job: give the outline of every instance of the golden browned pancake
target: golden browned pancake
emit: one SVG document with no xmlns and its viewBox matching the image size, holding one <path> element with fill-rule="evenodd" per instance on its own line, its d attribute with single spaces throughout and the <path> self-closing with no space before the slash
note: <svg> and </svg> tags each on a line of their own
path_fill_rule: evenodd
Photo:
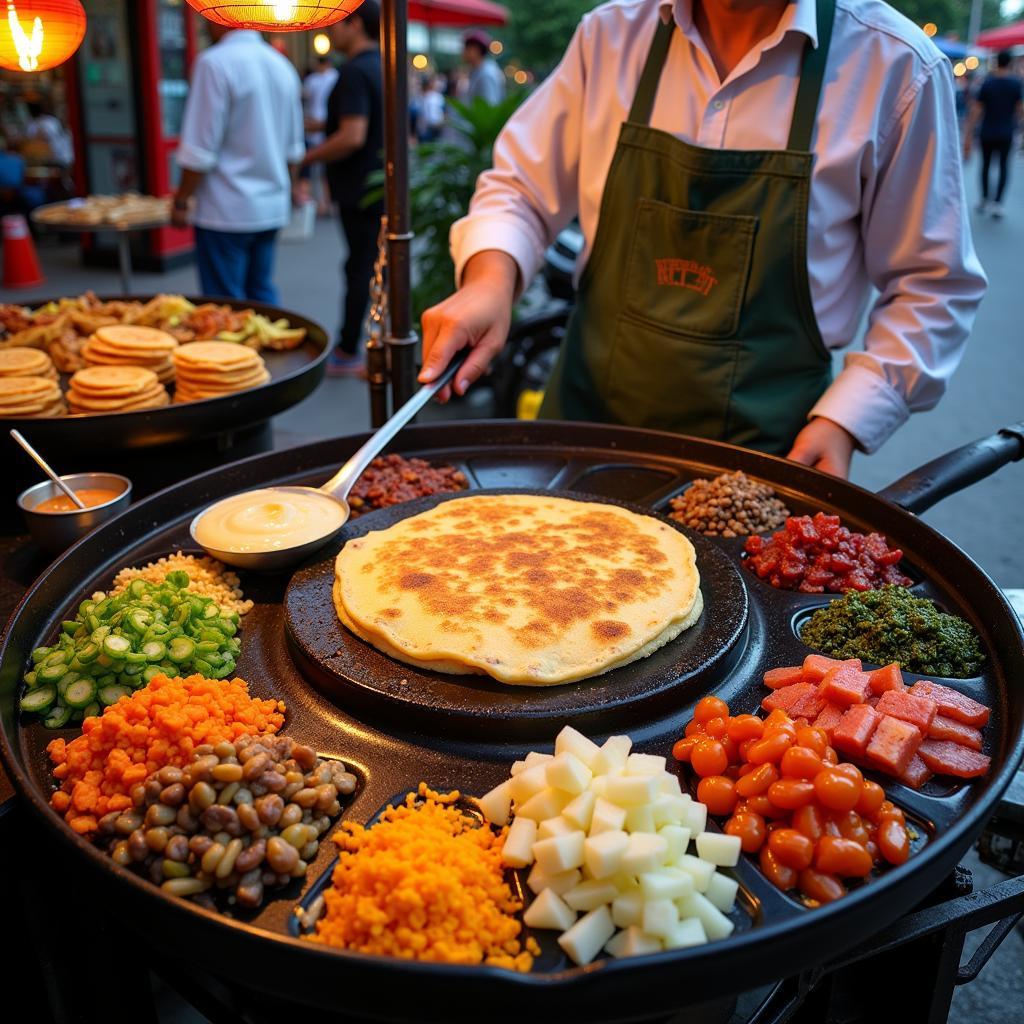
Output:
<svg viewBox="0 0 1024 1024">
<path fill-rule="evenodd" d="M 416 666 L 443 672 L 488 674 L 503 682 L 518 685 L 555 685 L 594 676 L 652 653 L 699 619 L 702 607 L 694 549 L 686 537 L 667 523 L 611 505 L 534 495 L 479 495 L 445 501 L 433 509 L 347 543 L 336 560 L 333 600 L 340 619 L 352 632 L 391 656 Z"/>
</svg>

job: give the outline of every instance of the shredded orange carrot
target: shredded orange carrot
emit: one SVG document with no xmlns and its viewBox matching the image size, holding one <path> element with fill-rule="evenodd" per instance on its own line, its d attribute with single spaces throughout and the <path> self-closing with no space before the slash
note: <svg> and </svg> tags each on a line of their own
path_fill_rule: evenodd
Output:
<svg viewBox="0 0 1024 1024">
<path fill-rule="evenodd" d="M 196 746 L 234 740 L 241 736 L 277 732 L 284 723 L 284 702 L 250 698 L 245 680 L 209 680 L 195 674 L 185 679 L 156 676 L 146 687 L 122 697 L 99 716 L 84 719 L 81 735 L 70 742 L 58 737 L 47 746 L 61 788 L 51 796 L 51 805 L 79 834 L 92 835 L 104 814 L 132 807 L 131 789 L 165 764 L 181 767 L 189 762 Z"/>
<path fill-rule="evenodd" d="M 507 829 L 496 832 L 488 824 L 480 827 L 454 806 L 460 793 L 437 794 L 421 782 L 418 794 L 409 794 L 403 805 L 387 808 L 379 822 L 370 828 L 344 821 L 334 838 L 342 850 L 325 898 L 326 910 L 309 939 L 356 951 L 421 960 L 468 964 L 482 963 L 528 972 L 539 949 L 532 938 L 520 941 L 521 922 L 515 916 L 522 907 L 505 880 L 501 854 Z"/>
</svg>

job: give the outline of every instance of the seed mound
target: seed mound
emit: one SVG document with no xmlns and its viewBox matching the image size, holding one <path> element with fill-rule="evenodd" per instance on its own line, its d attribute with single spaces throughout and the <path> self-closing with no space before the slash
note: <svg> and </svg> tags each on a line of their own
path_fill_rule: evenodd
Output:
<svg viewBox="0 0 1024 1024">
<path fill-rule="evenodd" d="M 741 471 L 722 474 L 711 480 L 699 478 L 680 496 L 672 499 L 670 517 L 707 536 L 736 537 L 764 532 L 779 527 L 791 513 L 771 487 L 752 480 Z"/>
<path fill-rule="evenodd" d="M 126 589 L 133 579 L 138 578 L 157 585 L 165 581 L 167 574 L 173 571 L 184 571 L 189 577 L 188 590 L 200 596 L 211 598 L 223 608 L 243 616 L 253 608 L 253 601 L 245 599 L 241 589 L 239 577 L 218 561 L 208 557 L 187 555 L 179 551 L 140 567 L 126 567 L 117 574 L 110 592 L 112 596 Z"/>
</svg>

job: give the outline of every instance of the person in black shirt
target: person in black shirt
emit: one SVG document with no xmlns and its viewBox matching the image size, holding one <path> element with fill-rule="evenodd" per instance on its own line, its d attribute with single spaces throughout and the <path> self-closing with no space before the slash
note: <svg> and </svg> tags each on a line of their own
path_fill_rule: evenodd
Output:
<svg viewBox="0 0 1024 1024">
<path fill-rule="evenodd" d="M 355 376 L 363 373 L 363 355 L 359 350 L 383 207 L 382 201 L 364 207 L 368 176 L 383 166 L 383 128 L 382 73 L 379 45 L 380 8 L 377 0 L 366 0 L 345 19 L 329 27 L 334 46 L 346 58 L 327 103 L 326 140 L 306 153 L 305 163 L 325 162 L 328 187 L 337 206 L 348 249 L 344 270 L 346 288 L 338 346 L 328 362 L 327 374 L 335 376 Z"/>
<path fill-rule="evenodd" d="M 1020 78 L 1010 73 L 1011 55 L 1005 51 L 998 54 L 996 71 L 987 78 L 980 88 L 973 105 L 964 138 L 964 155 L 969 157 L 975 132 L 978 132 L 982 155 L 981 172 L 982 197 L 978 207 L 980 213 L 987 210 L 996 219 L 1003 216 L 1002 201 L 1007 182 L 1009 159 L 1014 134 L 1021 117 L 1024 91 Z M 999 163 L 998 183 L 994 201 L 989 202 L 989 179 L 992 156 L 998 157 Z"/>
</svg>

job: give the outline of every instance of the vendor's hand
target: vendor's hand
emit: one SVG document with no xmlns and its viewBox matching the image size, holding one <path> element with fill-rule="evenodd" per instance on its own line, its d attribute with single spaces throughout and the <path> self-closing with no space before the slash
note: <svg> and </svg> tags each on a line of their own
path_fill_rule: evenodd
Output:
<svg viewBox="0 0 1024 1024">
<path fill-rule="evenodd" d="M 438 395 L 438 401 L 446 402 L 453 391 L 460 396 L 484 373 L 503 346 L 508 334 L 518 274 L 517 265 L 511 257 L 500 251 L 485 251 L 474 256 L 465 267 L 462 286 L 451 296 L 422 314 L 424 364 L 419 376 L 420 383 L 430 383 L 441 374 L 458 351 L 468 346 L 473 350 L 460 369 L 453 385 L 446 386 Z"/>
<path fill-rule="evenodd" d="M 963 157 L 966 161 L 970 157 L 972 150 L 972 137 L 968 134 L 964 136 L 962 151 L 963 149 Z"/>
<path fill-rule="evenodd" d="M 789 459 L 844 479 L 848 478 L 852 454 L 856 444 L 852 435 L 837 423 L 824 417 L 815 417 L 798 434 L 788 455 Z"/>
<path fill-rule="evenodd" d="M 179 207 L 176 203 L 172 205 L 170 219 L 173 226 L 179 228 L 183 228 L 188 226 L 188 210 L 187 206 Z"/>
</svg>

